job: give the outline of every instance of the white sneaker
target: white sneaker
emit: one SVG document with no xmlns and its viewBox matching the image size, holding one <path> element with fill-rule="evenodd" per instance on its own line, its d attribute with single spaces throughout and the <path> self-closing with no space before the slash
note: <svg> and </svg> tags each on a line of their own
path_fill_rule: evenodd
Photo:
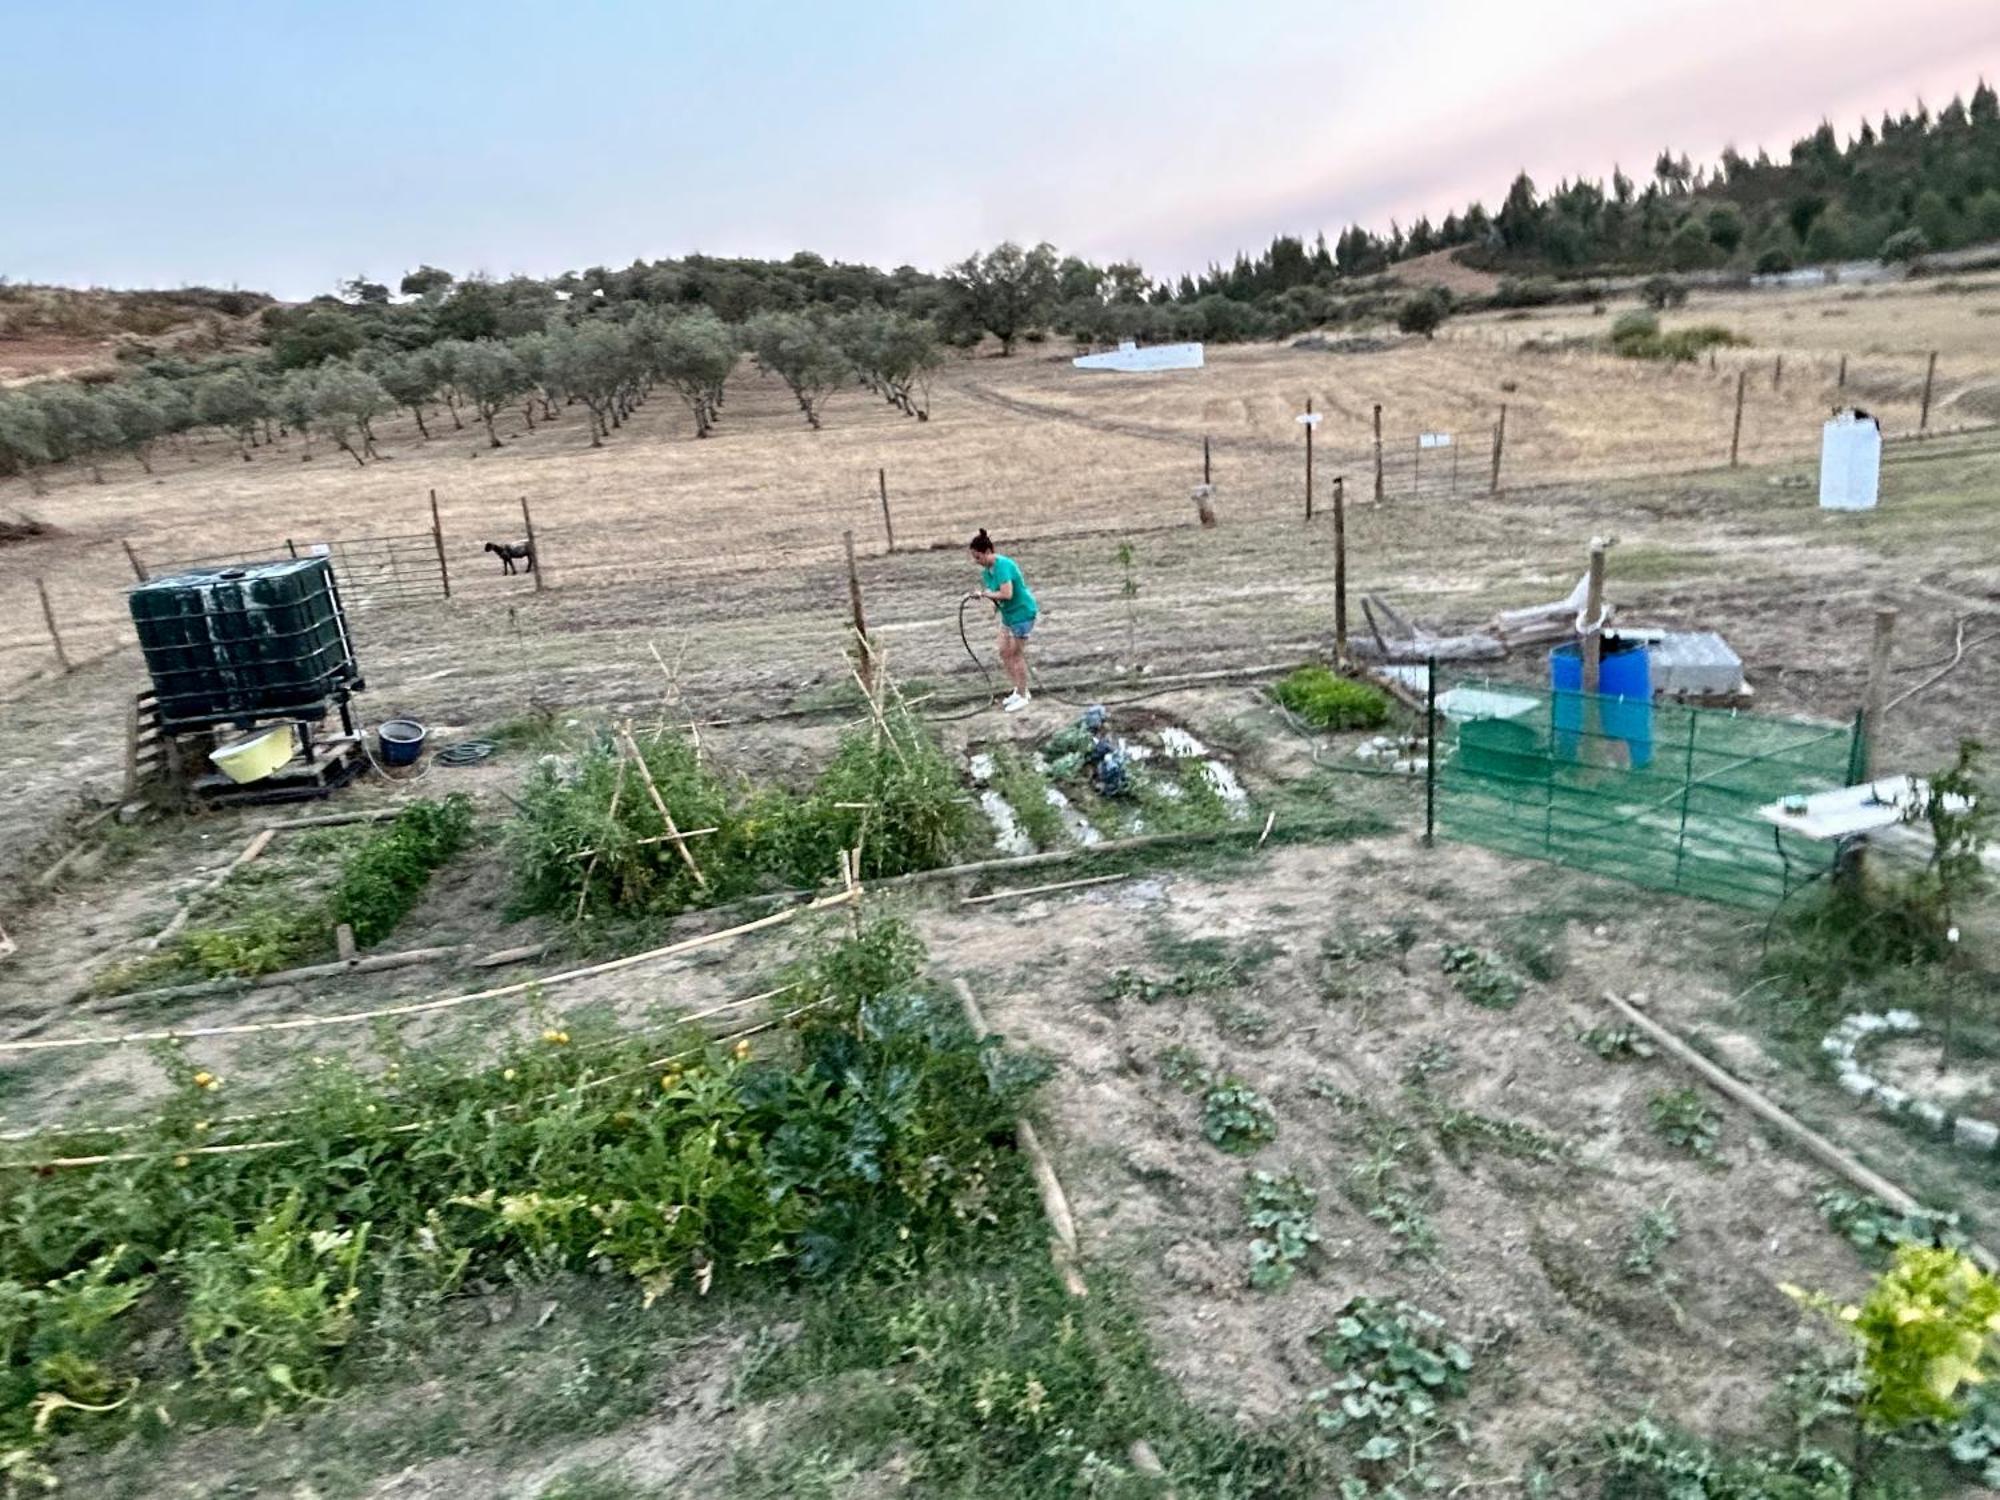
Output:
<svg viewBox="0 0 2000 1500">
<path fill-rule="evenodd" d="M 1031 701 L 1031 696 L 1018 692 L 1012 692 L 1002 704 L 1002 711 L 1008 713 L 1013 713 L 1027 706 Z"/>
</svg>

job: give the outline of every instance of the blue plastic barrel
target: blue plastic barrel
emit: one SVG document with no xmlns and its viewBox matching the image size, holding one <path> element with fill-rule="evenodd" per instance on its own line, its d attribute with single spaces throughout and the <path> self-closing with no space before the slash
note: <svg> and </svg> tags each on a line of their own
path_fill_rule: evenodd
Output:
<svg viewBox="0 0 2000 1500">
<path fill-rule="evenodd" d="M 1599 683 L 1600 731 L 1605 738 L 1623 741 L 1629 748 L 1629 764 L 1635 768 L 1649 765 L 1652 756 L 1653 706 L 1649 655 L 1643 646 L 1618 649 L 1608 640 L 1600 660 Z M 1577 756 L 1585 720 L 1585 701 L 1582 692 L 1583 665 L 1580 646 L 1573 643 L 1555 647 L 1550 654 L 1554 737 L 1557 754 L 1573 759 Z"/>
<path fill-rule="evenodd" d="M 383 763 L 389 766 L 407 766 L 413 764 L 420 758 L 427 736 L 427 728 L 419 722 L 411 719 L 392 719 L 381 723 L 377 732 Z"/>
</svg>

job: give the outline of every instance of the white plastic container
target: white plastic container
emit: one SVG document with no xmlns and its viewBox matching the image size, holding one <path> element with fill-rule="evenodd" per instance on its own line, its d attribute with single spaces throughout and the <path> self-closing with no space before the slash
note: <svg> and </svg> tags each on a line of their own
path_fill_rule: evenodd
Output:
<svg viewBox="0 0 2000 1500">
<path fill-rule="evenodd" d="M 1852 410 L 1841 412 L 1824 424 L 1820 476 L 1820 508 L 1834 510 L 1865 510 L 1877 507 L 1882 443 L 1879 423 L 1871 416 Z"/>
</svg>

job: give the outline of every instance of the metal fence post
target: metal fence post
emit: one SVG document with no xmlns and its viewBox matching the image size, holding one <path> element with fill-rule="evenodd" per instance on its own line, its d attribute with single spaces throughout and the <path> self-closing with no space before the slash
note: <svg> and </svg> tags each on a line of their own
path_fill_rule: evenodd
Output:
<svg viewBox="0 0 2000 1500">
<path fill-rule="evenodd" d="M 1698 711 L 1692 708 L 1683 707 L 1688 719 L 1688 731 L 1677 843 L 1675 874 L 1675 889 L 1682 886 L 1688 821 L 1690 808 L 1696 740 L 1699 722 Z"/>
<path fill-rule="evenodd" d="M 435 489 L 431 489 L 429 495 L 432 524 L 432 534 L 438 562 L 443 595 L 448 600 L 451 596 L 451 590 L 446 552 Z"/>
<path fill-rule="evenodd" d="M 1437 738 L 1436 733 L 1437 659 L 1433 654 L 1427 660 L 1426 705 L 1426 781 L 1424 842 L 1427 847 L 1434 845 L 1435 823 L 1435 802 L 1437 778 Z"/>
</svg>

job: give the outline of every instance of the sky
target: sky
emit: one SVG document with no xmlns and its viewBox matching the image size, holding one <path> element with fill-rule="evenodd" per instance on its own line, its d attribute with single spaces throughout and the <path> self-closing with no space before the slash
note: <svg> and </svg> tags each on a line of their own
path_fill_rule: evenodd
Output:
<svg viewBox="0 0 2000 1500">
<path fill-rule="evenodd" d="M 778 257 L 809 248 L 830 258 L 935 269 L 1006 237 L 1173 275 L 1264 246 L 1273 237 L 1441 216 L 1476 196 L 1495 206 L 1518 169 L 1546 188 L 1566 176 L 1606 176 L 1615 162 L 1641 180 L 1664 145 L 1712 161 L 1725 144 L 1779 153 L 1825 116 L 1848 134 L 1862 118 L 1968 92 L 1979 75 L 2000 83 L 2000 4 L 1992 0 L 1398 0 L 1009 0 L 681 3 L 670 0 L 340 0 L 0 0 L 0 278 L 81 286 L 237 285 L 303 299 L 359 273 L 391 283 L 420 262 L 505 277 L 703 252 Z"/>
</svg>

